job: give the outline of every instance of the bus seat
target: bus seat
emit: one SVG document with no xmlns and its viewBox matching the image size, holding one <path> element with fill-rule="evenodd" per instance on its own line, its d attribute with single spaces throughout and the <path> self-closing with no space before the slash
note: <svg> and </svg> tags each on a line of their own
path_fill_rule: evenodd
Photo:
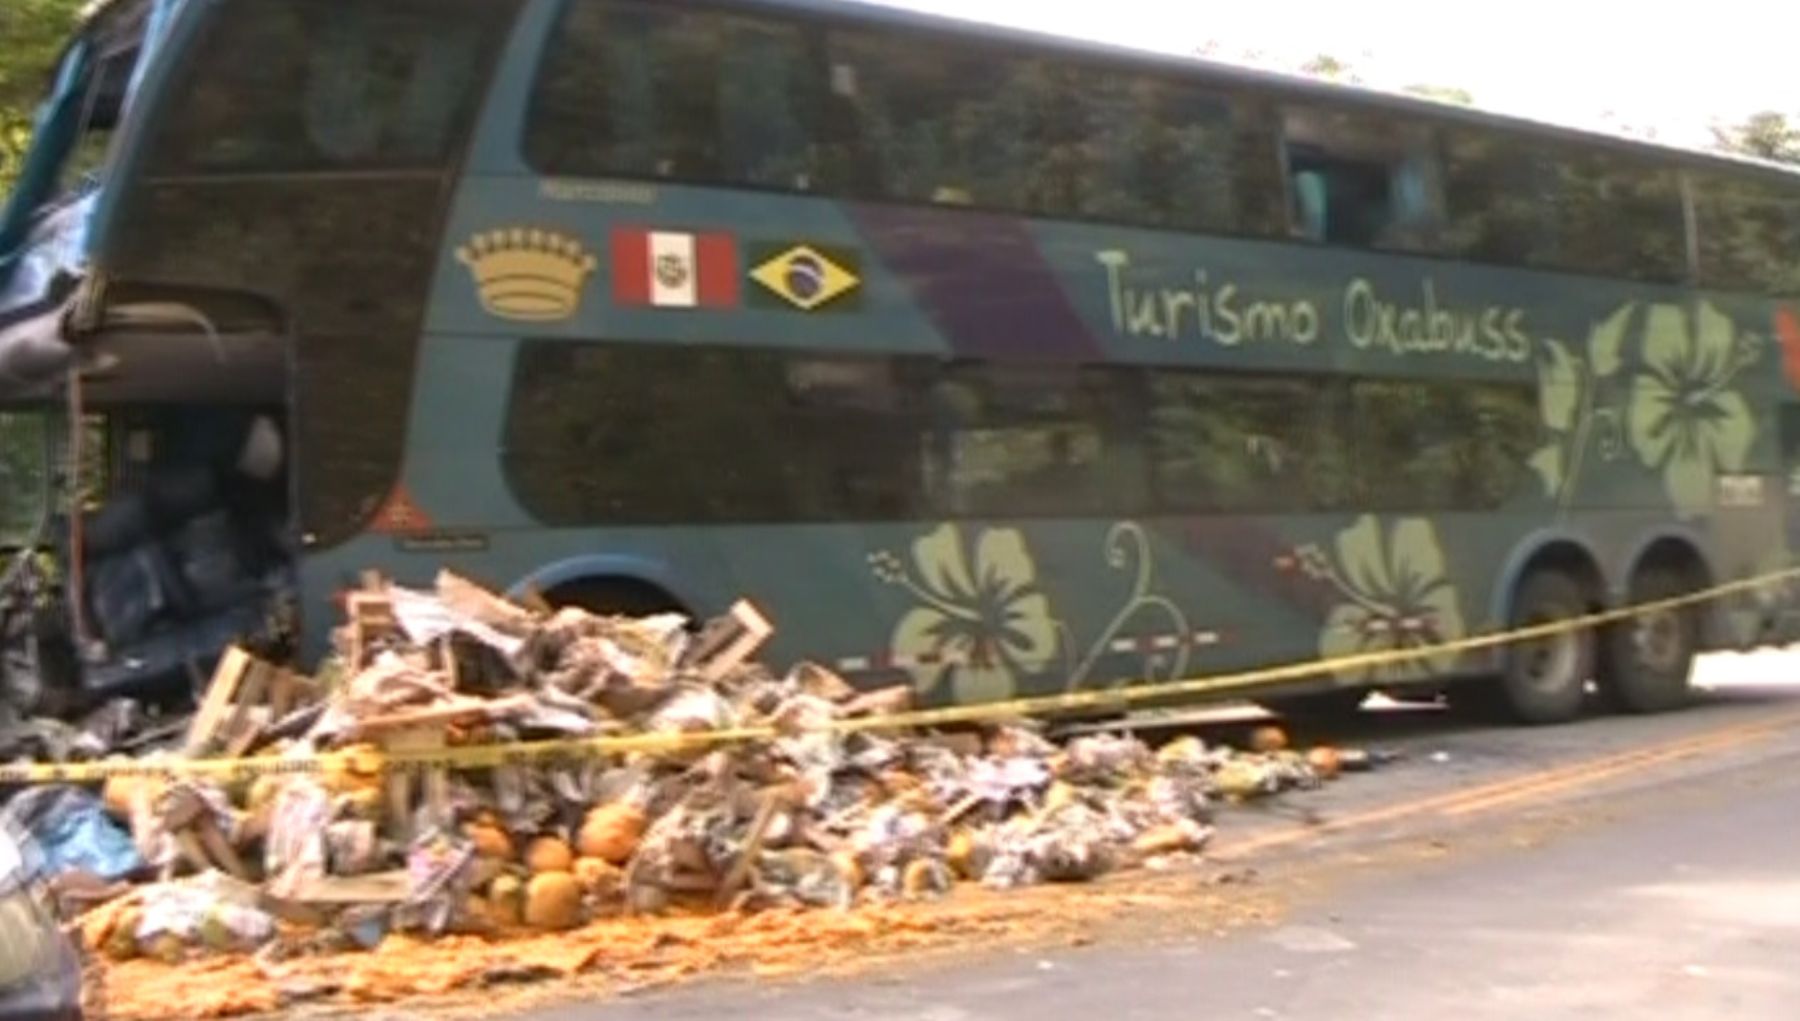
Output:
<svg viewBox="0 0 1800 1021">
<path fill-rule="evenodd" d="M 170 557 L 183 584 L 188 605 L 183 608 L 189 615 L 212 612 L 236 602 L 254 599 L 260 582 L 247 569 L 240 551 L 244 540 L 232 515 L 222 510 L 194 518 L 166 541 Z"/>
<path fill-rule="evenodd" d="M 88 608 L 100 636 L 112 647 L 128 645 L 143 639 L 172 608 L 175 598 L 173 573 L 161 548 L 152 542 L 91 563 L 86 587 Z"/>
</svg>

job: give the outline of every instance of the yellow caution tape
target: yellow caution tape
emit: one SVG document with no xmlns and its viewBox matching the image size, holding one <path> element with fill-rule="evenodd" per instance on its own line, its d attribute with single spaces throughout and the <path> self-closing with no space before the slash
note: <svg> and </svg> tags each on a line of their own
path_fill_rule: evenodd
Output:
<svg viewBox="0 0 1800 1021">
<path fill-rule="evenodd" d="M 1421 646 L 1299 662 L 1158 684 L 1084 691 L 828 722 L 812 731 L 841 733 L 908 729 L 1124 708 L 1143 702 L 1188 696 L 1236 694 L 1345 671 L 1361 671 L 1418 660 L 1482 651 L 1621 622 L 1642 615 L 1678 609 L 1800 578 L 1799 566 L 1680 595 L 1562 620 Z M 276 774 L 374 773 L 442 768 L 467 771 L 645 753 L 663 753 L 769 740 L 794 732 L 765 726 L 687 733 L 652 732 L 632 735 L 476 745 L 443 749 L 375 752 L 366 749 L 256 758 L 114 760 L 63 764 L 21 763 L 0 765 L 0 784 L 91 783 L 115 777 L 202 777 L 231 781 Z"/>
</svg>

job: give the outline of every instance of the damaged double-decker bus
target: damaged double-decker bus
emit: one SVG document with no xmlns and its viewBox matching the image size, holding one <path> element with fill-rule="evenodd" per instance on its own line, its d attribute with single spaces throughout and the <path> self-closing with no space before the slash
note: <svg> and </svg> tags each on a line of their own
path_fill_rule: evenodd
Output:
<svg viewBox="0 0 1800 1021">
<path fill-rule="evenodd" d="M 1336 665 L 1267 697 L 1290 711 L 1351 705 L 1368 691 L 1468 693 L 1533 723 L 1573 719 L 1595 700 L 1643 712 L 1681 704 L 1697 652 L 1790 640 L 1797 621 L 1783 584 L 1479 653 L 1443 652 L 1443 642 L 1699 590 L 1788 567 L 1800 440 L 1800 179 L 1773 166 L 1559 129 L 1416 100 L 826 0 L 115 0 L 95 10 L 55 70 L 23 176 L 0 222 L 0 349 L 10 686 L 35 699 L 191 678 L 232 641 L 317 663 L 341 593 L 366 569 L 423 585 L 441 568 L 560 604 L 709 616 L 748 595 L 778 628 L 771 656 L 827 662 L 859 685 L 912 681 L 923 702 L 982 702 L 1322 659 Z M 1371 662 L 1361 655 L 1419 649 L 1412 660 Z"/>
</svg>

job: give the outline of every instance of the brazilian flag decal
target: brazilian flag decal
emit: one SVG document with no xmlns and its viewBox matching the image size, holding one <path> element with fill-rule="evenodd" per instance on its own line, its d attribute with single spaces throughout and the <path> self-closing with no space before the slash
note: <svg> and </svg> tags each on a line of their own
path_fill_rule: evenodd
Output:
<svg viewBox="0 0 1800 1021">
<path fill-rule="evenodd" d="M 751 278 L 759 287 L 752 289 L 752 305 L 814 311 L 848 309 L 860 304 L 860 258 L 854 250 L 833 246 L 795 243 L 749 245 L 747 252 Z"/>
</svg>

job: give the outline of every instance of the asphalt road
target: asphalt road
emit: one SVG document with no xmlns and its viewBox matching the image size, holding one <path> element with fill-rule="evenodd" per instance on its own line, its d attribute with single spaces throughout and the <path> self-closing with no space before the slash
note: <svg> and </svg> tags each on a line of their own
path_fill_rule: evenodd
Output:
<svg viewBox="0 0 1800 1021">
<path fill-rule="evenodd" d="M 1364 720 L 1353 736 L 1399 747 L 1409 758 L 1389 776 L 1339 786 L 1314 804 L 1315 819 L 1249 819 L 1233 832 L 1248 861 L 1282 855 L 1257 881 L 1308 890 L 1272 922 L 1213 937 L 1103 939 L 1083 948 L 1024 953 L 989 946 L 915 968 L 849 978 L 767 984 L 732 979 L 607 1003 L 575 1003 L 511 1015 L 512 1021 L 673 1021 L 722 1017 L 792 1021 L 1082 1021 L 1180 1017 L 1413 1019 L 1800 1018 L 1800 692 L 1785 681 L 1800 676 L 1800 659 L 1793 653 L 1714 663 L 1704 677 L 1719 689 L 1700 710 L 1665 717 L 1603 720 L 1552 730 L 1464 729 L 1425 715 Z M 1318 820 L 1347 822 L 1342 832 L 1317 828 Z M 1259 841 L 1281 848 L 1250 854 Z M 1633 759 L 1645 748 L 1672 751 Z"/>
</svg>

